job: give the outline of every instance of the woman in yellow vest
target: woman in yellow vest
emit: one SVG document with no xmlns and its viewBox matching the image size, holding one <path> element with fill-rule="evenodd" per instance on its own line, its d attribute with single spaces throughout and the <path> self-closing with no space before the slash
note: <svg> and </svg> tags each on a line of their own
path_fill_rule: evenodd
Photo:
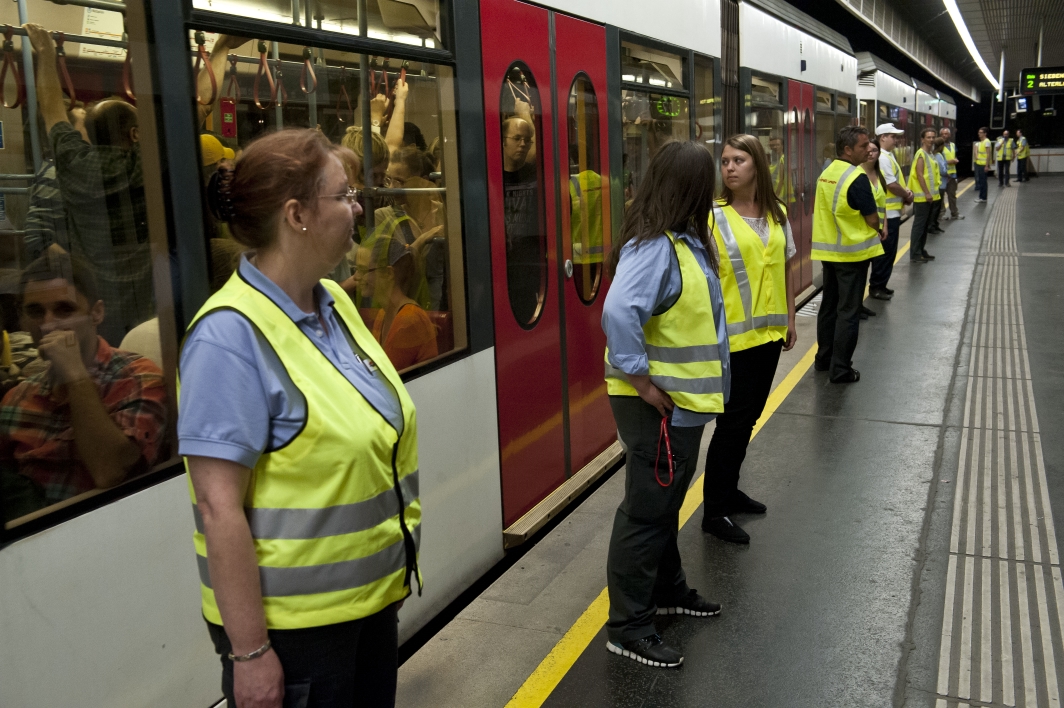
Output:
<svg viewBox="0 0 1064 708">
<path fill-rule="evenodd" d="M 718 416 L 706 459 L 703 530 L 727 542 L 749 544 L 750 536 L 730 518 L 734 514 L 766 512 L 766 506 L 738 490 L 740 471 L 754 425 L 763 412 L 782 349 L 790 350 L 796 341 L 795 317 L 789 261 L 796 251 L 785 209 L 773 189 L 768 160 L 760 141 L 753 135 L 736 135 L 725 141 L 721 161 L 723 188 L 710 222 L 720 260 L 720 277 L 725 306 L 730 354 L 731 390 L 723 415 Z"/>
<path fill-rule="evenodd" d="M 705 424 L 723 411 L 729 385 L 727 325 L 717 272 L 718 258 L 708 226 L 715 185 L 714 157 L 705 146 L 695 142 L 669 142 L 654 155 L 623 222 L 617 243 L 606 266 L 613 279 L 604 304 L 602 323 L 607 339 L 605 368 L 608 394 L 621 441 L 627 446 L 626 493 L 615 518 L 608 559 L 609 618 L 607 623 L 608 651 L 653 667 L 673 667 L 682 664 L 682 654 L 659 637 L 653 619 L 655 614 L 683 614 L 704 617 L 720 614 L 720 605 L 707 601 L 687 585 L 677 545 L 678 515 L 698 462 L 699 446 Z"/>
<path fill-rule="evenodd" d="M 910 262 L 915 263 L 925 263 L 933 261 L 935 257 L 926 251 L 925 246 L 934 212 L 935 202 L 940 199 L 938 188 L 938 166 L 934 156 L 934 142 L 937 134 L 933 128 L 923 128 L 920 133 L 921 146 L 914 159 L 908 180 L 908 189 L 914 193 L 913 222 L 910 243 Z"/>
<path fill-rule="evenodd" d="M 351 299 L 327 276 L 352 247 L 358 206 L 340 158 L 344 150 L 314 130 L 283 130 L 254 141 L 208 195 L 213 210 L 247 249 L 231 279 L 206 302 L 189 327 L 180 359 L 178 438 L 189 474 L 195 520 L 194 546 L 199 567 L 203 615 L 223 665 L 223 691 L 230 706 L 342 705 L 393 706 L 397 667 L 397 612 L 418 574 L 417 551 L 421 528 L 415 408 L 392 364 L 362 321 Z"/>
<path fill-rule="evenodd" d="M 988 137 L 988 130 L 985 126 L 978 129 L 978 139 L 974 145 L 974 166 L 975 184 L 977 193 L 975 203 L 987 203 L 987 171 L 993 166 L 993 158 L 992 145 Z"/>
</svg>

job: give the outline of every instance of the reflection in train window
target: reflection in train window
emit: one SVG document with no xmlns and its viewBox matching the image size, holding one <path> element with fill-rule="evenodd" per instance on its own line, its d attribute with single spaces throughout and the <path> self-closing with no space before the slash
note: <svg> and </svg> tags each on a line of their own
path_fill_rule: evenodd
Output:
<svg viewBox="0 0 1064 708">
<path fill-rule="evenodd" d="M 688 140 L 690 136 L 689 102 L 687 98 L 628 90 L 621 90 L 622 112 L 623 179 L 625 206 L 630 203 L 642 180 L 650 160 L 661 146 L 671 140 Z"/>
<path fill-rule="evenodd" d="M 317 128 L 333 141 L 350 148 L 353 155 L 346 166 L 350 185 L 363 190 L 363 214 L 357 218 L 356 245 L 331 275 L 355 301 L 366 324 L 398 370 L 406 371 L 466 347 L 465 300 L 455 114 L 453 73 L 450 67 L 381 56 L 368 56 L 366 76 L 361 75 L 359 54 L 324 48 L 190 32 L 190 46 L 198 56 L 201 45 L 208 56 L 196 77 L 200 126 L 200 152 L 204 185 L 223 160 L 237 158 L 242 148 L 259 136 L 285 127 Z M 242 250 L 223 225 L 210 221 L 206 229 L 211 242 L 211 283 L 222 285 L 234 266 L 233 253 Z M 368 106 L 370 130 L 363 131 L 362 106 Z"/>
<path fill-rule="evenodd" d="M 145 194 L 141 139 L 156 132 L 143 129 L 136 99 L 152 102 L 152 96 L 136 94 L 129 78 L 122 13 L 95 8 L 67 7 L 42 0 L 28 0 L 22 8 L 31 26 L 12 29 L 14 71 L 6 71 L 6 107 L 0 108 L 5 140 L 0 162 L 0 314 L 3 328 L 0 358 L 0 514 L 7 529 L 89 497 L 146 472 L 170 457 L 169 423 L 173 409 L 164 378 L 149 236 L 165 240 L 165 234 L 149 234 L 149 205 Z M 9 2 L 2 19 L 15 25 L 17 8 Z M 22 65 L 21 57 L 32 57 L 32 64 Z M 18 51 L 32 46 L 33 54 Z"/>
<path fill-rule="evenodd" d="M 694 64 L 695 135 L 695 139 L 701 142 L 715 152 L 716 144 L 716 112 L 715 107 L 713 59 L 696 54 Z"/>
<path fill-rule="evenodd" d="M 815 177 L 819 176 L 820 170 L 815 169 L 814 161 L 806 158 L 801 166 L 800 191 L 802 199 L 804 213 L 809 216 L 812 212 L 814 201 Z M 807 108 L 803 115 L 803 155 L 810 155 L 814 147 L 813 113 Z M 810 195 L 807 199 L 805 195 Z"/>
<path fill-rule="evenodd" d="M 508 297 L 514 317 L 523 328 L 529 329 L 535 326 L 542 312 L 545 299 L 547 276 L 543 173 L 537 138 L 541 131 L 541 102 L 533 75 L 526 65 L 518 61 L 507 70 L 500 97 L 502 156 Z"/>
<path fill-rule="evenodd" d="M 835 145 L 836 130 L 835 125 L 835 118 L 832 114 L 819 113 L 815 114 L 816 125 L 815 129 L 816 139 L 815 157 L 816 175 L 818 175 L 834 161 L 836 156 Z"/>
<path fill-rule="evenodd" d="M 836 98 L 836 109 L 837 113 L 850 113 L 851 97 L 839 94 Z"/>
<path fill-rule="evenodd" d="M 585 74 L 580 74 L 573 82 L 569 96 L 567 113 L 569 156 L 569 232 L 572 254 L 574 285 L 581 300 L 588 304 L 593 302 L 598 291 L 601 279 L 603 255 L 606 247 L 604 221 L 604 194 L 608 185 L 602 174 L 600 157 L 599 112 L 596 95 L 590 80 Z"/>
<path fill-rule="evenodd" d="M 622 40 L 621 47 L 621 62 L 622 82 L 644 84 L 649 86 L 673 89 L 681 89 L 685 87 L 684 76 L 684 58 L 677 54 L 643 46 Z"/>
<path fill-rule="evenodd" d="M 834 112 L 833 99 L 832 93 L 830 91 L 817 89 L 816 94 L 816 111 Z"/>
<path fill-rule="evenodd" d="M 764 149 L 769 162 L 770 173 L 777 198 L 787 204 L 794 202 L 794 194 L 784 148 L 784 111 L 775 107 L 753 107 L 748 116 L 747 132 L 758 137 Z"/>
</svg>

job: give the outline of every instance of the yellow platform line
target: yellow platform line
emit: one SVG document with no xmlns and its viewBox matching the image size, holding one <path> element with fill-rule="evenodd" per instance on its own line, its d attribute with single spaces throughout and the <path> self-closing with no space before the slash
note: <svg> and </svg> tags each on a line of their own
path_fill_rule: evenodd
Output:
<svg viewBox="0 0 1064 708">
<path fill-rule="evenodd" d="M 609 604 L 608 589 L 604 588 L 539 665 L 507 704 L 507 708 L 539 708 L 546 700 L 597 635 L 607 621 Z M 807 351 L 769 396 L 764 411 L 753 429 L 751 440 L 756 436 L 812 366 L 817 344 L 813 342 Z M 703 473 L 689 488 L 680 512 L 679 524 L 682 528 L 703 502 Z M 907 242 L 897 251 L 895 265 L 908 251 L 911 243 Z M 959 192 L 958 197 L 975 183 L 970 183 Z"/>
</svg>

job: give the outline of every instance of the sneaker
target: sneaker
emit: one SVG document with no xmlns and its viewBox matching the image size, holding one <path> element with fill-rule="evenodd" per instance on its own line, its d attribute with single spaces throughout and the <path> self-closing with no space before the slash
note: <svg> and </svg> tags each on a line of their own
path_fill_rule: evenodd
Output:
<svg viewBox="0 0 1064 708">
<path fill-rule="evenodd" d="M 726 516 L 716 517 L 705 518 L 702 523 L 702 530 L 724 541 L 739 544 L 749 544 L 751 538 L 743 529 L 733 522 Z"/>
<path fill-rule="evenodd" d="M 721 605 L 709 601 L 699 595 L 696 590 L 691 589 L 688 594 L 679 600 L 667 606 L 658 606 L 657 615 L 668 615 L 681 614 L 699 617 L 707 617 L 720 615 Z"/>
<path fill-rule="evenodd" d="M 965 218 L 965 216 L 963 215 L 957 215 L 952 217 L 952 220 L 960 220 Z"/>
<path fill-rule="evenodd" d="M 976 198 L 975 203 L 987 203 L 987 200 L 985 199 L 977 199 Z"/>
<path fill-rule="evenodd" d="M 609 652 L 628 658 L 649 666 L 664 668 L 672 668 L 681 666 L 684 659 L 680 652 L 667 645 L 657 633 L 637 640 L 617 643 L 611 640 L 607 640 L 607 648 Z"/>
</svg>

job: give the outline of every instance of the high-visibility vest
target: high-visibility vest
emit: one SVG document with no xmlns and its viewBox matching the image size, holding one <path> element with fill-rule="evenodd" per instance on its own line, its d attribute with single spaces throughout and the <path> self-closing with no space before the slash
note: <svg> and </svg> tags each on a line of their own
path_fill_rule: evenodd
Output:
<svg viewBox="0 0 1064 708">
<path fill-rule="evenodd" d="M 875 182 L 869 181 L 872 182 L 872 192 L 877 205 L 877 211 L 879 216 L 881 229 L 886 224 L 887 200 L 887 193 L 881 179 Z"/>
<path fill-rule="evenodd" d="M 722 205 L 714 209 L 711 224 L 720 259 L 719 271 L 724 300 L 730 352 L 740 351 L 776 340 L 786 340 L 788 325 L 786 275 L 786 238 L 782 225 L 776 224 L 770 213 L 765 216 L 769 226 L 769 238 L 767 246 L 731 205 Z"/>
<path fill-rule="evenodd" d="M 900 165 L 894 156 L 892 152 L 883 150 L 882 153 L 887 156 L 891 164 L 896 180 L 899 185 L 904 184 L 905 178 Z M 886 200 L 886 208 L 889 210 L 895 210 L 900 212 L 904 207 L 904 203 L 902 198 L 888 191 L 885 192 Z"/>
<path fill-rule="evenodd" d="M 947 161 L 947 172 L 949 177 L 956 178 L 957 174 L 956 164 L 950 164 L 949 161 L 956 159 L 956 147 L 954 143 L 950 142 L 945 144 L 943 150 L 943 154 Z"/>
<path fill-rule="evenodd" d="M 340 623 L 369 616 L 410 595 L 410 575 L 416 575 L 421 516 L 418 488 L 417 426 L 414 405 L 389 359 L 363 323 L 357 309 L 336 283 L 321 281 L 335 298 L 335 311 L 357 344 L 382 372 L 398 396 L 403 415 L 402 435 L 360 394 L 320 350 L 274 302 L 234 273 L 226 285 L 206 302 L 190 326 L 190 332 L 205 315 L 221 309 L 236 310 L 258 329 L 277 355 L 306 402 L 305 427 L 287 445 L 262 453 L 253 471 L 244 506 L 256 552 L 267 628 L 276 629 L 305 628 Z M 194 540 L 201 582 L 202 611 L 208 622 L 222 624 L 209 573 L 202 517 L 194 506 L 196 525 Z M 193 505 L 197 498 L 189 480 Z"/>
<path fill-rule="evenodd" d="M 818 177 L 814 213 L 811 256 L 813 260 L 836 262 L 860 262 L 884 253 L 878 232 L 869 225 L 859 211 L 848 206 L 847 191 L 856 179 L 865 174 L 861 168 L 841 160 L 836 160 Z"/>
<path fill-rule="evenodd" d="M 940 165 L 936 156 L 933 167 L 934 184 L 932 196 L 932 201 L 937 201 L 941 199 L 944 179 L 942 174 Z"/>
<path fill-rule="evenodd" d="M 990 139 L 984 139 L 976 143 L 976 157 L 975 161 L 976 165 L 987 166 L 991 147 Z"/>
<path fill-rule="evenodd" d="M 593 171 L 587 170 L 569 178 L 570 206 L 570 228 L 573 264 L 602 263 L 604 250 L 603 241 L 603 181 L 601 176 Z"/>
<path fill-rule="evenodd" d="M 781 153 L 777 161 L 773 161 L 769 155 L 769 169 L 775 193 L 777 199 L 786 203 L 792 203 L 796 202 L 793 188 L 787 172 L 785 156 Z"/>
<path fill-rule="evenodd" d="M 724 411 L 722 356 L 728 356 L 726 345 L 723 353 L 718 339 L 709 285 L 705 274 L 687 244 L 668 231 L 667 236 L 675 252 L 683 284 L 680 297 L 668 310 L 649 319 L 643 328 L 651 382 L 670 395 L 676 406 L 699 413 L 719 413 Z M 628 382 L 626 374 L 610 364 L 608 347 L 605 353 L 605 374 L 608 395 L 638 396 L 636 389 Z"/>
<path fill-rule="evenodd" d="M 1026 137 L 1021 137 L 1017 142 L 1017 151 L 1016 155 L 1017 159 L 1025 159 L 1029 157 L 1029 145 Z"/>
<path fill-rule="evenodd" d="M 1003 140 L 1000 137 L 996 143 L 995 150 L 996 160 L 1000 161 L 1004 160 L 1009 162 L 1013 159 L 1015 152 L 1015 143 L 1013 139 Z"/>
<path fill-rule="evenodd" d="M 938 184 L 936 176 L 938 172 L 938 165 L 931 154 L 926 152 L 922 148 L 917 151 L 912 164 L 908 181 L 908 189 L 914 193 L 914 202 L 933 202 L 938 192 Z M 925 193 L 918 178 L 918 171 L 922 156 L 924 180 L 929 192 Z"/>
</svg>

